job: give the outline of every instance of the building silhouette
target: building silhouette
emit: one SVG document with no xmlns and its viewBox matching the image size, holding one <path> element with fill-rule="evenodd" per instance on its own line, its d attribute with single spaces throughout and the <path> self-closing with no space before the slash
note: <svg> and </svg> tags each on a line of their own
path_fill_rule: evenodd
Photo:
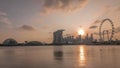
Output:
<svg viewBox="0 0 120 68">
<path fill-rule="evenodd" d="M 74 36 L 67 34 L 66 37 L 63 38 L 63 43 L 67 44 L 71 44 L 75 41 Z"/>
<path fill-rule="evenodd" d="M 28 41 L 30 42 L 25 41 L 25 45 L 44 45 L 39 41 Z"/>
<path fill-rule="evenodd" d="M 60 30 L 58 30 L 53 33 L 53 44 L 63 44 L 63 31 L 65 30 L 62 29 Z"/>
<path fill-rule="evenodd" d="M 18 44 L 17 41 L 11 38 L 4 40 L 3 45 L 12 45 L 10 46 L 14 45 L 17 45 Z"/>
<path fill-rule="evenodd" d="M 68 33 L 66 37 L 63 37 L 64 43 L 67 44 L 92 44 L 94 40 L 94 38 L 93 34 L 90 35 L 90 37 L 88 33 L 85 37 L 83 37 L 80 35 L 79 35 L 76 37 L 73 36 L 69 34 Z"/>
</svg>

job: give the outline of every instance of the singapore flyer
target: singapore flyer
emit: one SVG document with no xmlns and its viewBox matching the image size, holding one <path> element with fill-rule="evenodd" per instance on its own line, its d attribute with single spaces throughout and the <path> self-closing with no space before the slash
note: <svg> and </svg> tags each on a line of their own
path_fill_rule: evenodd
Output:
<svg viewBox="0 0 120 68">
<path fill-rule="evenodd" d="M 104 41 L 106 39 L 104 38 L 106 34 L 108 40 L 106 41 L 112 41 L 112 39 L 114 35 L 114 28 L 115 30 L 114 25 L 112 21 L 113 20 L 106 18 L 108 19 L 104 19 L 101 23 L 99 29 L 99 35 L 101 40 Z M 105 24 L 107 20 L 108 21 L 110 25 L 111 30 L 110 28 L 110 30 L 106 29 L 102 29 L 104 24 L 104 22 Z M 108 27 L 107 25 L 106 27 Z"/>
</svg>

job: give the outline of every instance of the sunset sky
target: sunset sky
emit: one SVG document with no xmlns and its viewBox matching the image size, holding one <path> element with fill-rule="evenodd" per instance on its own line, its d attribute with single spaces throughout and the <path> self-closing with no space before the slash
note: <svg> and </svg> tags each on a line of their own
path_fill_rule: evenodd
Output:
<svg viewBox="0 0 120 68">
<path fill-rule="evenodd" d="M 81 27 L 85 32 L 86 33 L 97 33 L 98 31 L 98 27 L 100 24 L 101 20 L 106 19 L 104 18 L 109 18 L 113 21 L 115 28 L 116 32 L 114 38 L 115 40 L 116 38 L 120 39 L 120 0 L 0 0 L 0 43 L 2 43 L 5 39 L 9 38 L 13 38 L 17 40 L 19 42 L 24 42 L 25 40 L 32 41 L 30 40 L 35 40 L 45 42 L 51 42 L 52 40 L 52 33 L 57 30 L 60 29 L 65 29 L 64 35 L 67 34 L 76 35 L 79 33 L 77 33 L 81 25 Z M 108 24 L 104 24 L 104 28 L 106 28 L 106 25 L 109 25 L 109 22 Z M 94 35 L 97 36 L 99 35 Z"/>
</svg>

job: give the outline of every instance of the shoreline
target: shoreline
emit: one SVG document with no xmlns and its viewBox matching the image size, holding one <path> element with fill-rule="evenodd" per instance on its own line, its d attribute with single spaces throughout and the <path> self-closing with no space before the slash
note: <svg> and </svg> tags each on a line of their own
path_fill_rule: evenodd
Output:
<svg viewBox="0 0 120 68">
<path fill-rule="evenodd" d="M 120 45 L 112 44 L 107 45 L 109 44 L 106 45 L 104 44 L 98 45 L 94 44 L 92 45 L 82 44 L 78 44 L 72 45 L 74 44 L 70 45 L 72 44 L 67 45 L 69 44 L 65 45 L 67 44 L 60 45 L 56 45 L 52 44 L 54 45 L 49 44 L 47 45 L 0 45 L 0 47 L 17 47 L 21 46 L 25 47 L 30 46 L 84 46 L 82 45 L 87 46 L 120 46 Z"/>
</svg>

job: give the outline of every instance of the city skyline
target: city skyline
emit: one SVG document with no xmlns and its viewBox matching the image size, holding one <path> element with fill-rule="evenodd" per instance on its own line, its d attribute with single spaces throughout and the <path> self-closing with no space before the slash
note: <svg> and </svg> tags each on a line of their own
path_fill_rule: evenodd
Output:
<svg viewBox="0 0 120 68">
<path fill-rule="evenodd" d="M 81 31 L 81 34 L 76 37 L 74 37 L 74 36 L 69 34 L 65 36 L 63 36 L 63 31 L 66 31 L 62 29 L 60 30 L 56 30 L 58 31 L 53 32 L 53 40 L 52 44 L 57 45 L 66 44 L 70 45 L 71 43 L 71 45 L 75 44 L 73 45 L 78 44 L 76 45 L 81 44 L 79 45 L 84 44 L 88 45 L 92 44 L 96 44 L 92 42 L 100 42 L 102 42 L 98 40 L 100 39 L 97 40 L 96 38 L 95 40 L 93 34 L 89 35 L 88 32 L 84 38 L 82 37 L 83 33 Z"/>
<path fill-rule="evenodd" d="M 80 29 L 80 26 L 83 26 L 81 27 L 85 32 L 85 34 L 90 33 L 98 32 L 99 31 L 98 28 L 100 24 L 100 23 L 103 19 L 108 18 L 112 20 L 116 29 L 119 31 L 114 35 L 114 39 L 120 39 L 120 32 L 119 34 L 120 28 L 120 23 L 119 25 L 120 19 L 120 1 L 118 0 L 19 0 L 21 1 L 15 0 L 10 0 L 12 1 L 6 0 L 0 0 L 0 43 L 2 43 L 5 39 L 9 38 L 13 38 L 20 42 L 36 40 L 44 42 L 52 42 L 53 37 L 52 33 L 57 30 L 60 29 L 65 29 L 64 35 L 67 34 L 71 34 L 75 36 L 79 35 L 78 34 L 78 30 Z M 104 26 L 108 25 L 109 24 L 105 24 Z M 100 36 L 96 37 L 97 38 Z"/>
</svg>

